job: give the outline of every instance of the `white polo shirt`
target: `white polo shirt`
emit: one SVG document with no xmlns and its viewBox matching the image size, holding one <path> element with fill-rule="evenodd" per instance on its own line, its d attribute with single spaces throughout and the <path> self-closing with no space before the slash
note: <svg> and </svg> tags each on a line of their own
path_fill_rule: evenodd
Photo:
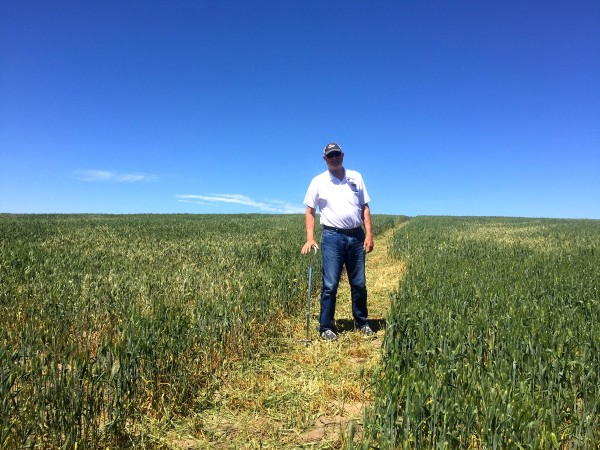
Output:
<svg viewBox="0 0 600 450">
<path fill-rule="evenodd" d="M 368 203 L 370 199 L 360 173 L 355 171 L 346 169 L 341 181 L 328 170 L 313 178 L 307 191 L 304 202 L 309 207 L 320 210 L 320 224 L 322 225 L 343 229 L 351 229 L 359 227 L 363 224 L 362 213 L 362 206 Z"/>
</svg>

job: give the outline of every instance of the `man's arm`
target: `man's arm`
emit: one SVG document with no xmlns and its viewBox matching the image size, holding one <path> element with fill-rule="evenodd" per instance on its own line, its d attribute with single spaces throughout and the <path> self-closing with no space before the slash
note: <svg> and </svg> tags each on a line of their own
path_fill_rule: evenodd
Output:
<svg viewBox="0 0 600 450">
<path fill-rule="evenodd" d="M 314 246 L 318 247 L 318 246 L 314 239 L 314 235 L 315 217 L 316 209 L 307 206 L 305 213 L 306 240 L 306 241 L 300 253 L 305 254 L 309 253 Z"/>
<path fill-rule="evenodd" d="M 374 246 L 372 230 L 372 224 L 370 210 L 369 206 L 370 205 L 366 204 L 362 206 L 362 212 L 363 220 L 365 228 L 365 232 L 364 251 L 369 254 L 373 249 Z"/>
</svg>

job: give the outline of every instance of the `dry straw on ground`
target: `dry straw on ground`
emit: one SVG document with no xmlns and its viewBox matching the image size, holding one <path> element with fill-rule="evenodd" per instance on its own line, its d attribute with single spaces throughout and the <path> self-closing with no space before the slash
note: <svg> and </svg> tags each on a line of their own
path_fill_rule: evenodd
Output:
<svg viewBox="0 0 600 450">
<path fill-rule="evenodd" d="M 231 371 L 214 395 L 211 407 L 178 423 L 146 424 L 156 432 L 152 434 L 168 448 L 245 448 L 309 448 L 316 449 L 346 447 L 349 436 L 360 436 L 364 407 L 372 401 L 370 383 L 373 372 L 380 362 L 380 350 L 385 330 L 385 319 L 389 306 L 389 292 L 396 288 L 404 269 L 402 262 L 390 259 L 387 253 L 387 244 L 394 230 L 389 230 L 376 238 L 375 249 L 367 258 L 367 280 L 369 292 L 369 316 L 377 335 L 368 340 L 359 332 L 345 327 L 337 341 L 332 343 L 320 340 L 316 331 L 317 320 L 311 322 L 311 343 L 307 348 L 301 341 L 305 336 L 305 321 L 301 318 L 292 318 L 282 314 L 277 323 L 282 335 L 251 362 Z M 337 319 L 349 324 L 352 318 L 348 281 L 343 278 L 338 296 Z M 318 313 L 318 293 L 313 292 L 314 312 L 312 316 L 315 320 Z"/>
</svg>

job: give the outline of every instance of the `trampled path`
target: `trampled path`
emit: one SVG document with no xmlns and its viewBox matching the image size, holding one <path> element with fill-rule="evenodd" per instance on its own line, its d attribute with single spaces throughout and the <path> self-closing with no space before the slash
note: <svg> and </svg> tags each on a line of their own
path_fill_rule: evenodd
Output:
<svg viewBox="0 0 600 450">
<path fill-rule="evenodd" d="M 390 305 L 390 291 L 396 288 L 404 270 L 404 264 L 387 256 L 387 247 L 394 230 L 389 230 L 375 238 L 375 248 L 367 257 L 367 280 L 369 300 L 369 317 L 372 328 L 378 332 L 374 338 L 367 339 L 349 326 L 352 321 L 349 286 L 344 276 L 339 290 L 336 316 L 341 332 L 337 341 L 331 343 L 320 340 L 317 333 L 318 293 L 313 289 L 312 301 L 314 305 L 310 332 L 312 341 L 307 348 L 301 340 L 305 338 L 306 322 L 301 318 L 281 317 L 279 326 L 286 334 L 273 345 L 277 350 L 262 356 L 250 365 L 228 374 L 227 381 L 217 392 L 213 407 L 177 425 L 166 440 L 171 448 L 337 448 L 346 444 L 349 435 L 360 432 L 364 409 L 373 399 L 370 382 L 373 371 L 380 363 L 382 342 L 385 331 L 385 321 Z"/>
</svg>

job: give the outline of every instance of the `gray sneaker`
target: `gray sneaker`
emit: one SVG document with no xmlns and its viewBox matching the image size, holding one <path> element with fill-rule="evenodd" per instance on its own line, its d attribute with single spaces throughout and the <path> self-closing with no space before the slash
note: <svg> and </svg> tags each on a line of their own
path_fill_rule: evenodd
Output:
<svg viewBox="0 0 600 450">
<path fill-rule="evenodd" d="M 331 330 L 328 329 L 328 330 L 323 331 L 321 334 L 321 338 L 327 341 L 334 341 L 337 339 L 337 335 Z"/>
<path fill-rule="evenodd" d="M 369 337 L 374 335 L 375 333 L 370 327 L 368 324 L 360 328 L 360 330 L 363 334 L 364 336 Z"/>
</svg>

